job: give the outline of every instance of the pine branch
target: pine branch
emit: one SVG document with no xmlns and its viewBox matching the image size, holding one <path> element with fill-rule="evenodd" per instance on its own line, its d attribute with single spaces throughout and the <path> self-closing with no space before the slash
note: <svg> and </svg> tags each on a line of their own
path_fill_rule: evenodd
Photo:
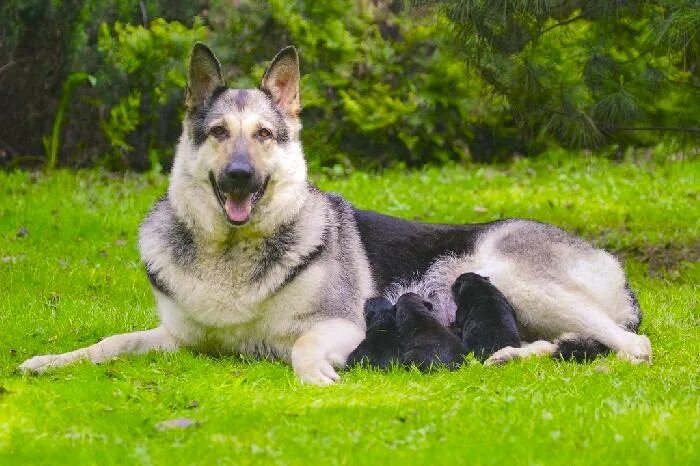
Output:
<svg viewBox="0 0 700 466">
<path fill-rule="evenodd" d="M 676 127 L 630 127 L 614 126 L 610 126 L 606 128 L 611 130 L 628 131 L 662 131 L 660 132 L 668 131 L 679 132 L 700 133 L 700 128 Z"/>
<path fill-rule="evenodd" d="M 586 19 L 586 17 L 583 13 L 573 17 L 566 20 L 560 21 L 553 25 L 543 30 L 534 37 L 531 41 L 533 42 L 535 41 L 548 32 L 556 28 L 567 25 L 574 22 L 582 19 Z"/>
</svg>

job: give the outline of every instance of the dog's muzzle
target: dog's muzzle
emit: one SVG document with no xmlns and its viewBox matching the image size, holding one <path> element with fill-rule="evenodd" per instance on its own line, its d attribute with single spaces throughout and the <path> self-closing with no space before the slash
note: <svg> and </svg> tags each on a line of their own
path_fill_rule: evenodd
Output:
<svg viewBox="0 0 700 466">
<path fill-rule="evenodd" d="M 247 223 L 250 219 L 252 211 L 258 201 L 263 197 L 269 180 L 269 176 L 260 182 L 252 171 L 244 168 L 227 168 L 218 178 L 210 171 L 209 178 L 214 194 L 223 210 L 227 220 L 232 225 L 239 226 Z"/>
</svg>

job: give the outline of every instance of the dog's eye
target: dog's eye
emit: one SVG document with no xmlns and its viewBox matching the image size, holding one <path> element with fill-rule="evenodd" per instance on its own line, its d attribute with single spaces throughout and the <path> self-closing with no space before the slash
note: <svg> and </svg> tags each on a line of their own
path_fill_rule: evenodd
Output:
<svg viewBox="0 0 700 466">
<path fill-rule="evenodd" d="M 210 134 L 218 138 L 221 138 L 227 135 L 227 129 L 222 126 L 215 126 L 210 129 Z"/>
<path fill-rule="evenodd" d="M 271 131 L 269 129 L 265 128 L 262 128 L 257 131 L 257 136 L 261 139 L 267 139 L 271 137 L 272 135 Z"/>
</svg>

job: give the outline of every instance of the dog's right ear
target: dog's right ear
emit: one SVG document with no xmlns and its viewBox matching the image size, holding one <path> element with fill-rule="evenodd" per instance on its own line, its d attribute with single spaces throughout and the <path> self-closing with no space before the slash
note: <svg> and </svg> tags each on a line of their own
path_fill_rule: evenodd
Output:
<svg viewBox="0 0 700 466">
<path fill-rule="evenodd" d="M 193 109 L 199 106 L 207 100 L 214 92 L 218 88 L 225 85 L 221 66 L 218 60 L 211 50 L 204 43 L 198 42 L 194 46 L 191 55 L 189 65 L 187 90 L 186 93 L 186 105 L 189 109 Z"/>
<path fill-rule="evenodd" d="M 267 70 L 265 71 L 260 88 L 270 95 L 274 104 L 284 113 L 290 116 L 297 117 L 301 109 L 300 94 L 300 82 L 299 59 L 296 49 L 291 45 L 282 49 L 273 59 Z"/>
</svg>

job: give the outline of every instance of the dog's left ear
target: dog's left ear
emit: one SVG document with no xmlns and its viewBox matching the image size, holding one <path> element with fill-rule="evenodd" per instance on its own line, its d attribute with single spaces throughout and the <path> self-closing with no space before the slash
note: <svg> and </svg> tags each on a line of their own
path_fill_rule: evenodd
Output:
<svg viewBox="0 0 700 466">
<path fill-rule="evenodd" d="M 299 59 L 296 50 L 293 46 L 288 46 L 280 51 L 273 59 L 272 62 L 264 74 L 261 85 L 261 90 L 269 93 L 272 97 L 274 104 L 284 113 L 295 118 L 301 110 L 300 97 L 300 82 Z"/>
</svg>

